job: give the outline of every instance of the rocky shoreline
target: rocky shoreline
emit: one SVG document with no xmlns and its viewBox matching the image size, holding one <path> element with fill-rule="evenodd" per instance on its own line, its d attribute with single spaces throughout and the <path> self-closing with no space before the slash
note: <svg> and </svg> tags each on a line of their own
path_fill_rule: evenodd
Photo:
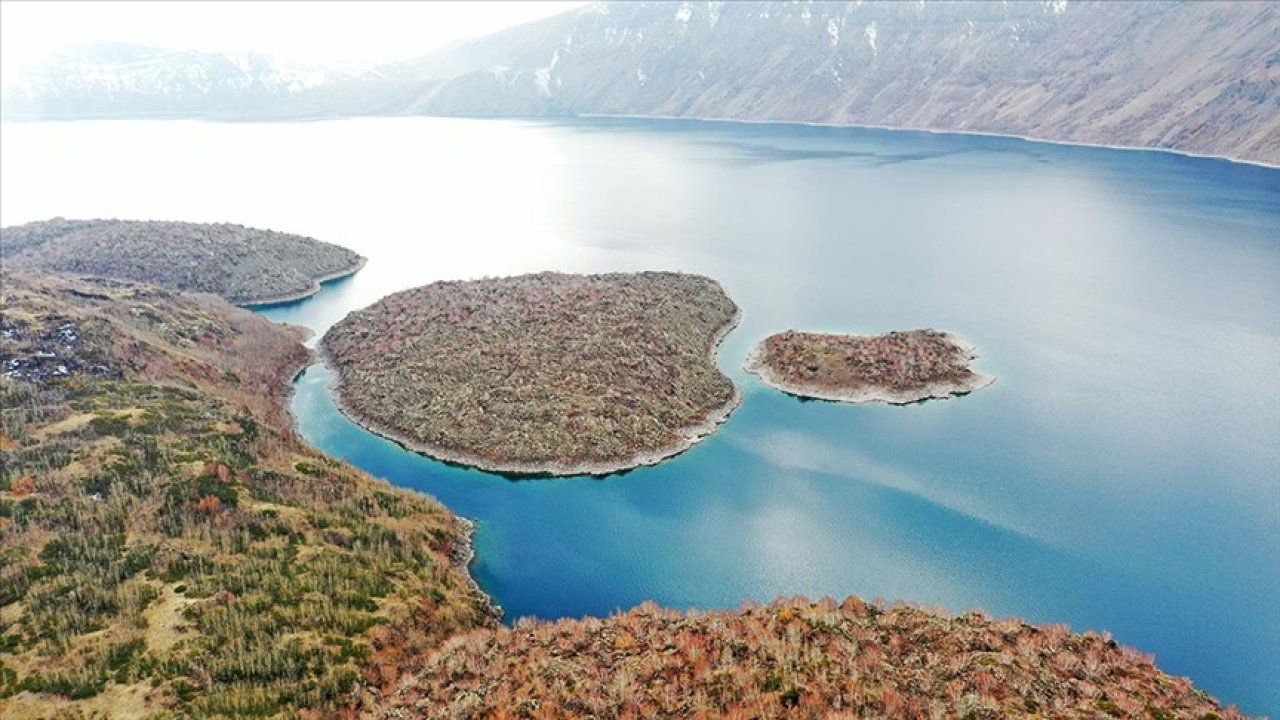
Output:
<svg viewBox="0 0 1280 720">
<path fill-rule="evenodd" d="M 487 593 L 482 589 L 471 571 L 471 565 L 476 555 L 474 545 L 475 521 L 455 514 L 454 518 L 462 528 L 458 541 L 455 543 L 451 559 L 455 567 L 461 571 L 468 581 L 468 586 L 476 600 L 477 604 L 481 606 L 485 615 L 496 622 L 500 622 L 504 615 L 503 608 Z"/>
<path fill-rule="evenodd" d="M 341 372 L 322 344 L 319 353 L 322 361 L 333 370 L 335 380 L 330 390 L 335 405 L 344 416 L 367 431 L 388 439 L 411 451 L 448 463 L 497 474 L 528 478 L 582 476 L 605 476 L 655 464 L 685 452 L 717 429 L 741 403 L 742 394 L 735 384 L 730 401 L 710 411 L 705 421 L 676 430 L 679 440 L 665 447 L 633 455 L 619 460 L 570 463 L 499 462 L 473 454 L 424 442 L 359 414 L 344 401 Z M 721 327 L 713 338 L 708 358 L 713 364 L 723 339 L 740 323 L 741 309 Z"/>
<path fill-rule="evenodd" d="M 314 296 L 321 290 L 324 284 L 343 279 L 354 275 L 363 269 L 367 263 L 367 258 L 360 257 L 357 263 L 352 267 L 333 272 L 313 279 L 311 288 L 294 293 L 278 296 L 237 303 L 238 306 L 248 309 L 260 310 L 270 306 L 294 302 Z"/>
<path fill-rule="evenodd" d="M 965 395 L 993 384 L 997 380 L 994 376 L 971 369 L 969 377 L 963 380 L 931 382 L 913 390 L 898 390 L 887 386 L 875 385 L 844 389 L 829 387 L 813 383 L 802 383 L 784 377 L 765 361 L 765 341 L 761 340 L 751 349 L 744 364 L 744 370 L 760 378 L 765 385 L 795 396 L 834 402 L 858 404 L 879 402 L 894 405 L 908 405 L 932 399 L 943 399 Z M 977 346 L 951 333 L 942 334 L 968 361 L 977 358 Z"/>
</svg>

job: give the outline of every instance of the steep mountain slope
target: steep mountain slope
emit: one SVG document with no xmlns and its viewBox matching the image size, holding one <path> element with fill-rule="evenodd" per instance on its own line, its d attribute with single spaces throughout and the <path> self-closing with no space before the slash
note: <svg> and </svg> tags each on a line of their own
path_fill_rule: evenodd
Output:
<svg viewBox="0 0 1280 720">
<path fill-rule="evenodd" d="M 237 118 L 420 114 L 481 116 L 610 114 L 817 122 L 1016 134 L 1051 140 L 1167 148 L 1280 164 L 1280 4 L 1264 2 L 1104 2 L 1064 0 L 1033 2 L 609 2 L 596 4 L 443 49 L 411 62 L 361 71 L 279 66 L 264 58 L 115 47 L 68 55 L 8 80 L 0 110 L 8 117 L 88 117 L 110 115 L 195 115 Z"/>
<path fill-rule="evenodd" d="M 395 667 L 402 651 L 424 652 L 455 631 L 491 622 L 491 612 L 465 572 L 468 525 L 429 497 L 393 488 L 301 444 L 283 406 L 289 378 L 308 358 L 299 329 L 281 326 L 208 295 L 191 296 L 147 285 L 5 271 L 0 276 L 0 573 L 0 717 L 239 717 L 289 715 L 302 708 L 333 710 L 359 703 L 358 684 L 381 681 L 384 666 Z"/>
<path fill-rule="evenodd" d="M 302 298 L 318 292 L 320 282 L 357 272 L 366 260 L 346 248 L 307 237 L 225 223 L 211 224 L 162 221 L 68 220 L 57 218 L 0 229 L 0 256 L 7 267 L 89 274 L 155 284 L 174 289 L 213 293 L 235 303 L 249 305 Z"/>
<path fill-rule="evenodd" d="M 880 3 L 868 2 L 813 3 L 602 3 L 429 55 L 403 69 L 401 85 L 417 84 L 423 91 L 403 109 L 407 113 L 521 115 L 599 113 L 884 125 L 894 127 L 1005 133 L 1076 142 L 1162 147 L 1280 163 L 1280 7 L 1273 3 L 1055 2 Z"/>
</svg>

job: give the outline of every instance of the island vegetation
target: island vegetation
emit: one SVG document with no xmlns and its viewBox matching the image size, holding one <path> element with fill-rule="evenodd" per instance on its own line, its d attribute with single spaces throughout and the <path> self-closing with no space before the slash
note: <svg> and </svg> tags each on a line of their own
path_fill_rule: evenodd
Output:
<svg viewBox="0 0 1280 720">
<path fill-rule="evenodd" d="M 957 617 L 910 607 L 793 599 L 731 611 L 681 613 L 646 605 L 612 618 L 519 623 L 498 630 L 494 609 L 467 575 L 470 525 L 428 497 L 389 486 L 301 444 L 283 406 L 290 378 L 310 359 L 297 328 L 275 325 L 214 298 L 108 279 L 79 279 L 24 271 L 0 273 L 0 677 L 0 707 L 5 717 L 602 717 L 1044 717 L 1239 718 L 1184 680 L 1160 673 L 1149 659 L 1102 636 L 967 614 Z"/>
<path fill-rule="evenodd" d="M 714 352 L 721 338 L 736 324 L 738 309 L 718 283 L 702 276 L 664 272 L 575 275 L 552 273 L 460 282 L 440 282 L 391 295 L 367 308 L 350 314 L 327 332 L 321 345 L 340 376 L 337 393 L 343 411 L 364 426 L 431 456 L 498 472 L 547 475 L 605 474 L 657 461 L 684 450 L 715 428 L 739 402 L 737 388 L 715 367 Z"/>
<path fill-rule="evenodd" d="M 451 640 L 380 700 L 378 717 L 485 718 L 893 718 L 1113 718 L 1224 720 L 1243 717 L 1233 709 L 1225 710 L 1188 681 L 1161 673 L 1148 657 L 1118 644 L 1105 634 L 1071 632 L 1066 626 L 1033 626 L 1015 619 L 995 620 L 975 611 L 954 617 L 908 606 L 885 607 L 850 598 L 841 603 L 796 598 L 732 611 L 682 613 L 648 604 L 607 619 L 520 621 L 514 627 L 476 631 Z"/>
<path fill-rule="evenodd" d="M 931 328 L 871 336 L 814 333 L 791 330 L 770 336 L 755 346 L 749 354 L 745 369 L 759 376 L 766 384 L 800 397 L 845 402 L 883 402 L 891 404 L 908 404 L 932 398 L 945 398 L 969 393 L 994 383 L 994 377 L 971 369 L 968 364 L 976 357 L 976 347 L 952 335 Z"/>
<path fill-rule="evenodd" d="M 0 258 L 8 269 L 27 268 L 130 280 L 180 290 L 216 294 L 233 303 L 248 306 L 297 300 L 318 292 L 321 283 L 350 275 L 362 268 L 366 259 L 345 248 L 307 237 L 225 223 L 211 224 L 161 221 L 71 220 L 57 218 L 0 229 Z"/>
<path fill-rule="evenodd" d="M 466 572 L 470 526 L 427 496 L 396 489 L 300 443 L 283 404 L 293 375 L 309 360 L 300 329 L 278 325 L 207 295 L 191 296 L 152 286 L 6 271 L 0 276 L 3 306 L 0 333 L 0 717 L 291 717 L 304 709 L 327 714 L 361 705 L 358 687 L 379 685 L 403 652 L 424 653 L 455 631 L 493 622 L 493 612 Z"/>
</svg>

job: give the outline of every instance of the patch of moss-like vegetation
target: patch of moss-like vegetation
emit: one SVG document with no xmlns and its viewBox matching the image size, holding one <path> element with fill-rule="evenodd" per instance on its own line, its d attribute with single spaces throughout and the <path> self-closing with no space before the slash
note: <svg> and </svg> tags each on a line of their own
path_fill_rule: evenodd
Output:
<svg viewBox="0 0 1280 720">
<path fill-rule="evenodd" d="M 7 269 L 25 268 L 96 276 L 148 283 L 178 290 L 214 293 L 235 304 L 253 304 L 296 299 L 316 293 L 320 282 L 354 273 L 362 267 L 365 259 L 345 248 L 307 237 L 231 224 L 210 224 L 162 221 L 72 220 L 56 219 L 0 229 L 0 255 Z"/>
<path fill-rule="evenodd" d="M 340 376 L 339 396 L 345 410 L 363 424 L 432 456 L 499 471 L 540 474 L 606 473 L 657 460 L 683 450 L 712 429 L 736 405 L 738 394 L 731 381 L 716 368 L 712 354 L 720 339 L 736 322 L 737 308 L 715 280 L 688 274 L 650 272 L 634 274 L 573 275 L 552 273 L 462 282 L 441 282 L 394 294 L 345 318 L 327 332 L 322 345 Z"/>
</svg>

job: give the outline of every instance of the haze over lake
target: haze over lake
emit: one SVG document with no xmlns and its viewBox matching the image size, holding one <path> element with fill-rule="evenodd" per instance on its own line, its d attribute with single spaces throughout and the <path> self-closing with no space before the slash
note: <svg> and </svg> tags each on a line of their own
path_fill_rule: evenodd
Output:
<svg viewBox="0 0 1280 720">
<path fill-rule="evenodd" d="M 432 493 L 456 512 L 478 520 L 476 575 L 510 617 L 603 614 L 650 599 L 676 607 L 727 607 L 784 593 L 894 599 L 1113 631 L 1117 640 L 1155 654 L 1160 666 L 1253 713 L 1280 709 L 1280 320 L 1280 171 L 1208 159 L 1041 144 L 1006 139 L 851 129 L 637 120 L 530 122 L 410 118 L 279 124 L 128 122 L 6 124 L 0 219 L 6 225 L 55 216 L 225 221 L 304 234 L 350 247 L 370 258 L 367 269 L 310 300 L 265 312 L 317 330 L 393 291 L 432 281 L 539 271 L 684 270 L 719 278 L 743 311 L 743 321 L 720 349 L 719 364 L 742 388 L 746 400 L 717 434 L 671 462 L 604 479 L 516 481 L 429 461 L 368 434 L 337 414 L 327 393 L 328 370 L 315 366 L 300 379 L 293 409 L 310 442 L 395 483 Z M 803 402 L 764 387 L 740 368 L 747 351 L 759 338 L 783 329 L 872 332 L 932 326 L 957 333 L 980 347 L 976 367 L 997 376 L 997 384 L 969 397 L 902 408 Z"/>
</svg>

